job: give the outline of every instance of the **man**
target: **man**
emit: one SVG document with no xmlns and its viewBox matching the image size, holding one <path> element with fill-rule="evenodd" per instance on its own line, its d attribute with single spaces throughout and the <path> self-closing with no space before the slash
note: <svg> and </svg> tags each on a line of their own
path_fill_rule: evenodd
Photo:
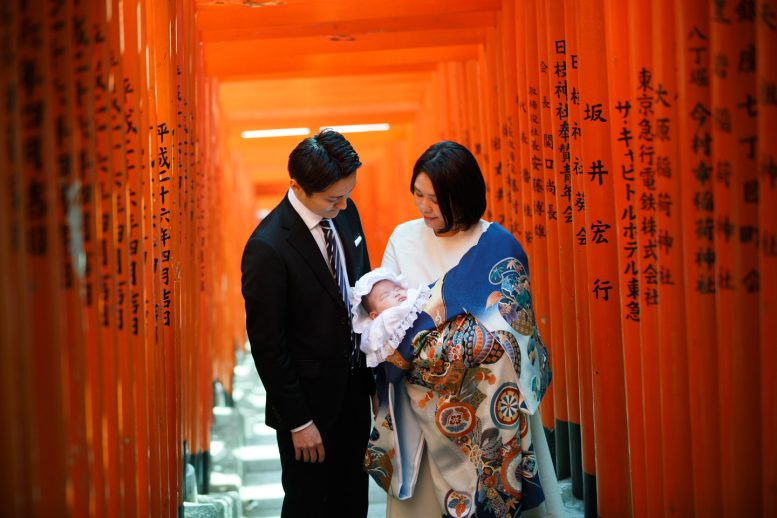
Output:
<svg viewBox="0 0 777 518">
<path fill-rule="evenodd" d="M 285 493 L 282 518 L 321 516 L 365 518 L 367 511 L 368 480 L 362 464 L 370 429 L 370 395 L 374 395 L 374 380 L 352 332 L 347 287 L 371 269 L 358 211 L 349 196 L 356 183 L 356 171 L 361 165 L 357 153 L 343 136 L 333 130 L 326 130 L 301 142 L 289 156 L 290 188 L 284 200 L 260 223 L 247 242 L 242 259 L 242 292 L 245 300 L 248 337 L 256 367 L 267 392 L 266 424 L 276 430 L 282 468 L 282 483 Z"/>
</svg>

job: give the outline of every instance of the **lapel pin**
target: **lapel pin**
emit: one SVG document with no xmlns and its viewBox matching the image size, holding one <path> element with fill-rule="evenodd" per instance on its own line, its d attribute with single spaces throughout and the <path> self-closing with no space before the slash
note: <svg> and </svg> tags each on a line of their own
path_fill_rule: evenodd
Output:
<svg viewBox="0 0 777 518">
<path fill-rule="evenodd" d="M 361 242 L 362 240 L 362 236 L 358 236 L 354 241 L 354 246 L 358 246 Z"/>
</svg>

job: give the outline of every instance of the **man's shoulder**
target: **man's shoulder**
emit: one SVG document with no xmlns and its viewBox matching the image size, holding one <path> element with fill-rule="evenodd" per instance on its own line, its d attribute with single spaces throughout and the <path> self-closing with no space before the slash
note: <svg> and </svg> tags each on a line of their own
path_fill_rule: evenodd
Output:
<svg viewBox="0 0 777 518">
<path fill-rule="evenodd" d="M 288 215 L 288 209 L 282 201 L 264 217 L 255 228 L 249 238 L 246 246 L 254 244 L 265 244 L 271 246 L 280 243 L 285 242 L 285 239 Z"/>
<path fill-rule="evenodd" d="M 358 210 L 354 201 L 350 197 L 347 201 L 346 207 L 339 212 L 335 219 L 336 222 L 345 221 L 351 229 L 352 231 L 357 232 L 362 228 L 362 224 Z"/>
<path fill-rule="evenodd" d="M 357 208 L 356 204 L 354 200 L 349 197 L 347 201 L 346 207 L 343 211 L 349 219 L 359 219 L 359 212 Z"/>
</svg>

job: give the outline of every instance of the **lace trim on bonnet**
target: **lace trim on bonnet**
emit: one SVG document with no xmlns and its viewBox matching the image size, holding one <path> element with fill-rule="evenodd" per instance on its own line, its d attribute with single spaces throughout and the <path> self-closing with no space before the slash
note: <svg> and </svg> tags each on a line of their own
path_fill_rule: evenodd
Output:
<svg viewBox="0 0 777 518">
<path fill-rule="evenodd" d="M 361 277 L 352 290 L 351 299 L 353 328 L 355 333 L 360 333 L 362 337 L 360 349 L 365 353 L 368 367 L 375 367 L 393 353 L 402 341 L 407 330 L 411 328 L 421 310 L 431 296 L 431 291 L 427 286 L 421 285 L 416 289 L 408 289 L 407 299 L 398 306 L 387 309 L 373 320 L 362 305 L 363 298 L 371 291 L 374 284 L 383 280 L 390 280 L 407 289 L 407 285 L 403 277 L 392 272 L 385 268 L 378 268 Z"/>
</svg>

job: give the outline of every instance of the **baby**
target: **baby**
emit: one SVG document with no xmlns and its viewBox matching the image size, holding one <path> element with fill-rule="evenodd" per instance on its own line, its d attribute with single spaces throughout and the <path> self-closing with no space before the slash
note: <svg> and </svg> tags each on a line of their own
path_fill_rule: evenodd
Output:
<svg viewBox="0 0 777 518">
<path fill-rule="evenodd" d="M 431 290 L 424 284 L 415 289 L 408 289 L 403 277 L 381 267 L 366 274 L 358 280 L 352 290 L 351 296 L 352 316 L 354 332 L 361 334 L 361 350 L 366 354 L 367 367 L 375 367 L 393 353 L 431 295 Z"/>
</svg>

